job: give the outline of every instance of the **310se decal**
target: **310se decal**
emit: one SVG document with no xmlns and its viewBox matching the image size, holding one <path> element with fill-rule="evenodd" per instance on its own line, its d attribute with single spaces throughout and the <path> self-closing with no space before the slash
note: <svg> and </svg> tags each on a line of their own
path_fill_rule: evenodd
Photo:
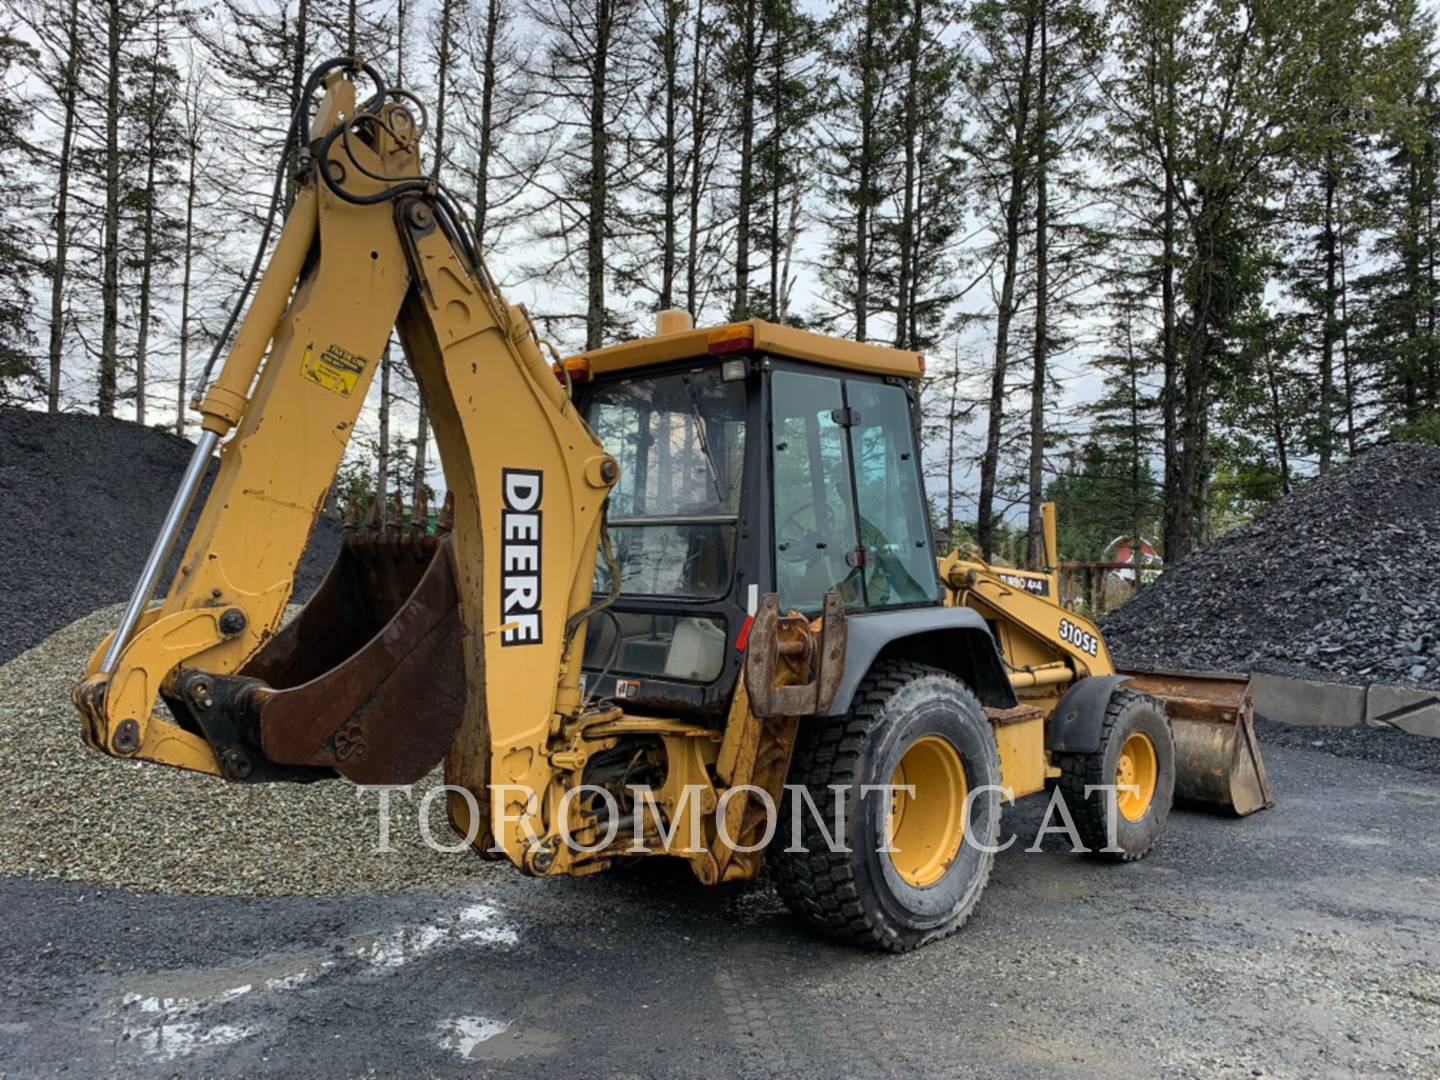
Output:
<svg viewBox="0 0 1440 1080">
<path fill-rule="evenodd" d="M 1092 656 L 1096 656 L 1098 652 L 1098 642 L 1095 636 L 1072 623 L 1067 619 L 1061 619 L 1059 626 L 1059 634 L 1060 638 L 1078 649 Z"/>
<path fill-rule="evenodd" d="M 541 518 L 542 476 L 541 472 L 502 468 L 501 563 L 501 606 L 501 646 L 537 645 L 542 642 L 541 607 Z"/>
</svg>

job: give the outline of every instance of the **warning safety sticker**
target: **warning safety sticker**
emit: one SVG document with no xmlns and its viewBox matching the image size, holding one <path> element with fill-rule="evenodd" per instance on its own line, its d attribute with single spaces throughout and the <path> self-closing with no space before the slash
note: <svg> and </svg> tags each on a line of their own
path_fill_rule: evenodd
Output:
<svg viewBox="0 0 1440 1080">
<path fill-rule="evenodd" d="M 365 358 L 350 352 L 332 343 L 317 357 L 312 343 L 306 348 L 301 364 L 303 377 L 335 393 L 348 397 L 353 393 L 367 362 Z"/>
</svg>

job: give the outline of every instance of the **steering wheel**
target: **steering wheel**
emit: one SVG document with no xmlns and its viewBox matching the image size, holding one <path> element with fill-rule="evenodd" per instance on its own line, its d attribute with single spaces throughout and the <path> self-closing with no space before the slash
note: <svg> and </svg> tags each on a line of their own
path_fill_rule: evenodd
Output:
<svg viewBox="0 0 1440 1080">
<path fill-rule="evenodd" d="M 776 530 L 776 554 L 780 561 L 797 564 L 810 562 L 829 546 L 830 540 L 818 527 L 807 528 L 798 519 L 808 511 L 815 521 L 816 504 L 813 500 L 799 506 L 786 515 Z"/>
</svg>

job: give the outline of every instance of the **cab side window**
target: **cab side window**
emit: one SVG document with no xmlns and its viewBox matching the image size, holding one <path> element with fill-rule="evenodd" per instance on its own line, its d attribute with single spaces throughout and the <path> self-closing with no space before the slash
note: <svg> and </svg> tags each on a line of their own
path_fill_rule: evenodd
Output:
<svg viewBox="0 0 1440 1080">
<path fill-rule="evenodd" d="M 929 539 L 908 397 L 901 386 L 782 370 L 771 378 L 775 570 L 781 608 L 817 612 L 827 591 L 838 591 L 848 609 L 876 608 L 934 601 L 939 590 Z"/>
<path fill-rule="evenodd" d="M 930 549 L 908 398 L 899 386 L 850 380 L 846 388 L 853 424 L 849 432 L 852 445 L 861 547 L 865 550 L 864 575 L 867 604 L 872 607 L 917 603 L 936 598 L 936 571 Z"/>
<path fill-rule="evenodd" d="M 857 545 L 849 444 L 845 430 L 837 418 L 843 416 L 844 402 L 840 378 L 777 370 L 771 381 L 774 547 L 777 587 L 781 608 L 812 612 L 821 608 L 825 592 L 839 589 L 848 605 L 863 605 L 863 588 L 850 563 Z"/>
</svg>

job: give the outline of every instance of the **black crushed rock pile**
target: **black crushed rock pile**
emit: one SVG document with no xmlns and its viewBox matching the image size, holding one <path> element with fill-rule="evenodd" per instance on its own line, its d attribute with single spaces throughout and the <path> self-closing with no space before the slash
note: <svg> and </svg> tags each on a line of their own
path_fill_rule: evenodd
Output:
<svg viewBox="0 0 1440 1080">
<path fill-rule="evenodd" d="M 0 663 L 7 661 L 83 615 L 128 598 L 191 454 L 191 443 L 175 435 L 123 421 L 68 414 L 51 415 L 23 409 L 0 408 Z M 297 575 L 295 599 L 305 599 L 319 583 L 339 547 L 341 528 L 337 521 L 322 519 L 315 529 Z M 208 478 L 174 553 L 170 574 L 182 551 L 209 485 Z"/>
<path fill-rule="evenodd" d="M 1248 524 L 1225 535 L 1163 572 L 1157 581 L 1103 620 L 1104 635 L 1119 665 L 1267 672 L 1361 684 L 1378 682 L 1440 688 L 1440 512 L 1440 447 L 1397 444 L 1371 449 L 1352 462 L 1310 482 Z"/>
<path fill-rule="evenodd" d="M 1341 728 L 1289 725 L 1256 716 L 1255 727 L 1262 744 L 1323 752 L 1338 757 L 1357 759 L 1440 776 L 1440 739 L 1409 733 L 1398 729 L 1365 727 Z"/>
</svg>

